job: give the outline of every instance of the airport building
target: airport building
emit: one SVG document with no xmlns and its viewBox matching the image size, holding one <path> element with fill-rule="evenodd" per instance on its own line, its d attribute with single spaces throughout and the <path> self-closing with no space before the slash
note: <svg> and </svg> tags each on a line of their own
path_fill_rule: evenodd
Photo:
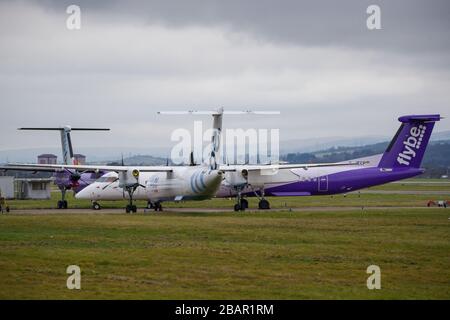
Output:
<svg viewBox="0 0 450 320">
<path fill-rule="evenodd" d="M 81 165 L 85 165 L 86 163 L 86 156 L 82 154 L 74 154 L 74 158 L 76 162 L 76 164 Z"/>
<path fill-rule="evenodd" d="M 50 199 L 51 195 L 51 184 L 54 180 L 50 178 L 32 178 L 28 179 L 15 179 L 15 199 Z"/>
<path fill-rule="evenodd" d="M 7 199 L 13 199 L 14 197 L 14 177 L 12 176 L 0 176 L 0 197 L 3 197 Z"/>
<path fill-rule="evenodd" d="M 53 154 L 42 154 L 38 156 L 38 164 L 57 164 L 57 156 Z"/>
</svg>

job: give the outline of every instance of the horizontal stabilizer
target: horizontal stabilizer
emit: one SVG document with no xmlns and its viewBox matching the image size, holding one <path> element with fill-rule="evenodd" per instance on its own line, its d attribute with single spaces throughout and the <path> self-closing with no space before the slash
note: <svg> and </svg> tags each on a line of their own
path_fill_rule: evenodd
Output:
<svg viewBox="0 0 450 320">
<path fill-rule="evenodd" d="M 414 122 L 434 122 L 443 119 L 439 114 L 433 114 L 431 115 L 408 115 L 399 117 L 398 120 L 403 123 Z"/>
<path fill-rule="evenodd" d="M 217 110 L 203 111 L 198 110 L 178 111 L 159 111 L 158 114 L 163 115 L 221 115 L 219 114 L 228 115 L 278 115 L 281 113 L 278 111 L 254 111 L 250 110 L 238 111 L 224 111 L 221 109 Z"/>
<path fill-rule="evenodd" d="M 81 128 L 61 127 L 47 127 L 49 128 L 38 127 L 34 128 L 30 127 L 26 127 L 24 128 L 18 128 L 18 130 L 29 130 L 48 131 L 63 131 L 66 129 L 68 129 L 72 131 L 110 131 L 110 129 L 108 128 Z"/>
</svg>

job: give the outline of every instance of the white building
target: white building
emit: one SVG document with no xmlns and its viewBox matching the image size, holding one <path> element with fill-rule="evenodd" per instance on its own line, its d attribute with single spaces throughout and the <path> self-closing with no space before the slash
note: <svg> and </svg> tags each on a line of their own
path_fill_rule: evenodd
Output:
<svg viewBox="0 0 450 320">
<path fill-rule="evenodd" d="M 33 179 L 16 179 L 16 199 L 50 199 L 51 195 L 51 184 L 53 181 L 53 179 L 45 179 L 35 178 Z"/>
<path fill-rule="evenodd" d="M 0 197 L 3 197 L 7 199 L 13 199 L 14 197 L 14 177 L 10 176 L 0 176 Z"/>
</svg>

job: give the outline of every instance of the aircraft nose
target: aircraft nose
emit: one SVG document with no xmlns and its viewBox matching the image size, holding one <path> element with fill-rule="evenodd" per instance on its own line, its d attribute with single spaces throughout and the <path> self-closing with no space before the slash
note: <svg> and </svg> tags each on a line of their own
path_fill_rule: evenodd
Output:
<svg viewBox="0 0 450 320">
<path fill-rule="evenodd" d="M 93 185 L 89 185 L 77 193 L 75 194 L 75 198 L 78 199 L 90 199 L 93 189 Z"/>
</svg>

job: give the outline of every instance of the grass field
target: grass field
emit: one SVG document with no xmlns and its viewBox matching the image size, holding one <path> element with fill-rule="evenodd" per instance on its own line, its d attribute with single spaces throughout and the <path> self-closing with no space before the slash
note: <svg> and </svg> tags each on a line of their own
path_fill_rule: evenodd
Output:
<svg viewBox="0 0 450 320">
<path fill-rule="evenodd" d="M 109 299 L 340 299 L 450 299 L 450 210 L 442 208 L 425 208 L 426 200 L 443 196 L 354 194 L 349 196 L 277 198 L 270 201 L 281 211 L 241 213 L 223 212 L 219 213 L 173 212 L 145 215 L 108 214 L 108 208 L 91 215 L 79 214 L 30 215 L 13 213 L 16 208 L 52 208 L 56 199 L 41 201 L 11 201 L 12 214 L 0 216 L 0 299 Z M 68 290 L 66 286 L 66 267 L 73 264 L 80 265 L 82 272 L 82 290 Z M 382 275 L 382 290 L 368 290 L 366 268 L 371 264 L 379 265 Z M 171 204 L 166 206 L 203 207 L 231 207 L 232 201 L 224 199 L 205 202 Z M 286 202 L 286 207 L 331 207 L 319 212 L 306 209 L 300 212 L 282 210 Z M 375 206 L 392 208 L 356 210 L 341 209 L 353 206 Z M 71 207 L 89 207 L 89 202 L 71 201 Z M 105 207 L 123 206 L 122 202 L 105 203 Z M 394 208 L 395 206 L 423 206 L 424 208 Z M 333 211 L 332 207 L 343 207 L 338 211 Z"/>
<path fill-rule="evenodd" d="M 5 215 L 0 218 L 0 299 L 54 298 L 185 299 L 189 298 L 258 299 L 280 299 L 391 298 L 450 299 L 450 244 L 449 213 L 444 209 L 402 209 L 331 212 L 282 212 L 238 214 L 170 213 L 158 215 L 61 215 L 53 216 Z M 82 268 L 82 291 L 72 291 L 65 288 L 65 268 L 73 263 Z M 382 289 L 373 291 L 366 289 L 366 267 L 372 264 L 380 265 L 382 273 Z"/>
</svg>

